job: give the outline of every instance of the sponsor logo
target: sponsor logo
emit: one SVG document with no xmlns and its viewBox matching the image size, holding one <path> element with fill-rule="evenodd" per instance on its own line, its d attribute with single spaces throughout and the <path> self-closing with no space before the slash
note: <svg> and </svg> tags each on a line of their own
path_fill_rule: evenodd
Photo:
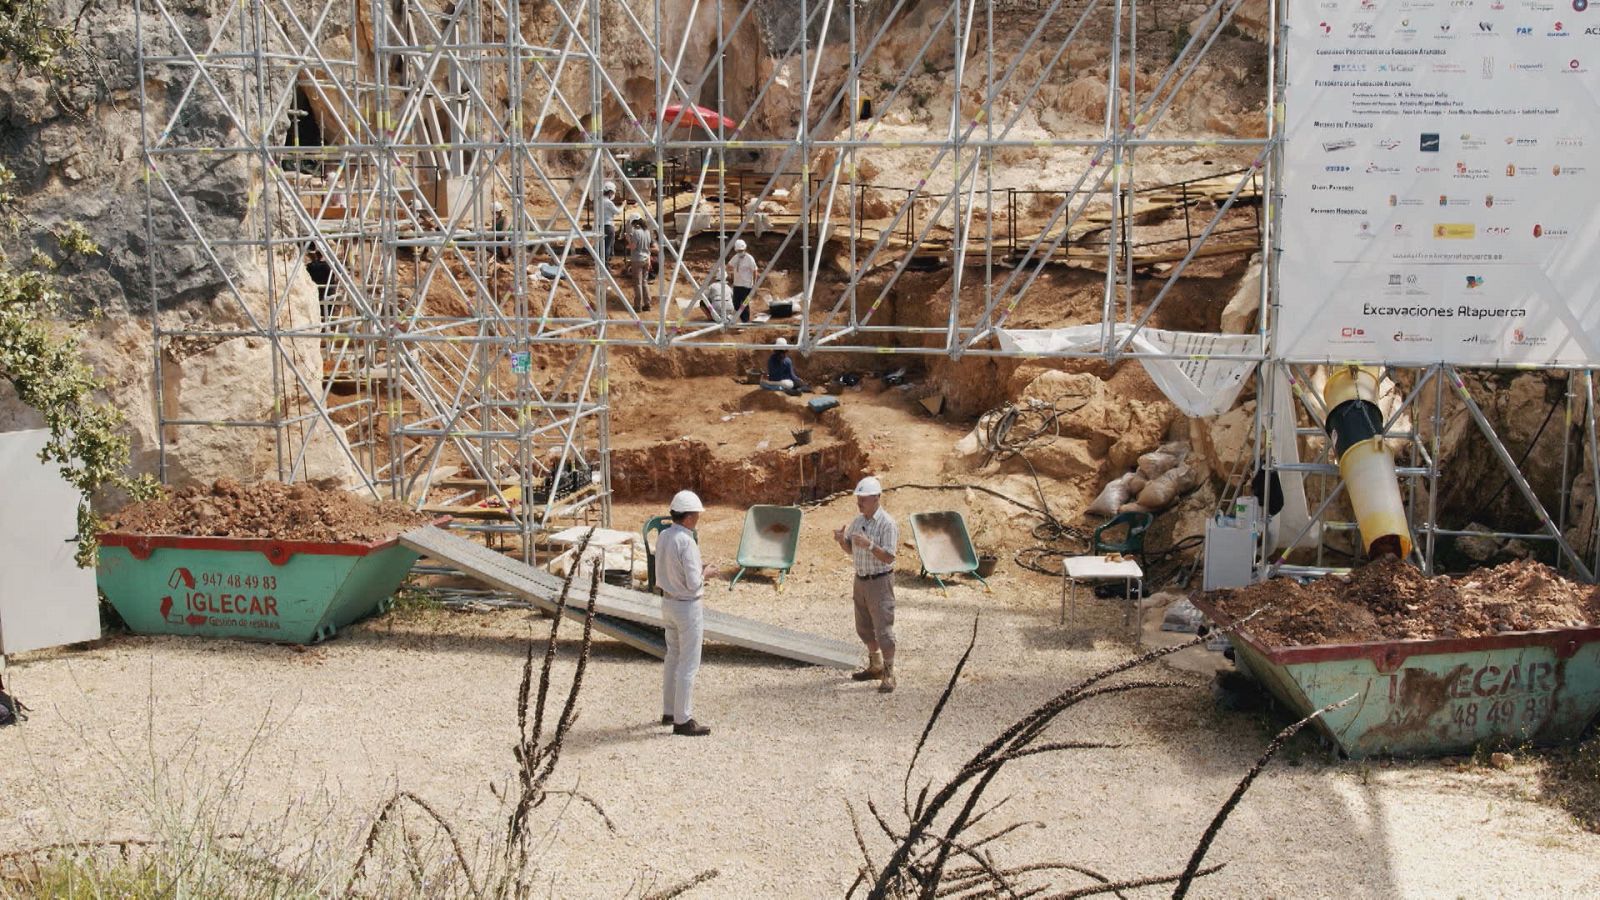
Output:
<svg viewBox="0 0 1600 900">
<path fill-rule="evenodd" d="M 1418 174 L 1432 174 L 1437 173 L 1441 170 L 1436 166 L 1417 166 L 1414 171 Z"/>
<path fill-rule="evenodd" d="M 1419 150 L 1422 152 L 1438 152 L 1440 149 L 1440 135 L 1437 133 L 1421 133 L 1419 140 Z"/>
<path fill-rule="evenodd" d="M 1507 146 L 1524 147 L 1535 147 L 1539 144 L 1537 138 L 1513 136 L 1508 136 L 1503 140 Z"/>
<path fill-rule="evenodd" d="M 1332 71 L 1336 73 L 1364 73 L 1368 71 L 1367 63 L 1341 63 L 1343 64 L 1333 64 Z"/>
<path fill-rule="evenodd" d="M 1348 173 L 1352 167 L 1343 165 L 1328 165 L 1324 167 L 1324 172 L 1337 173 Z"/>
<path fill-rule="evenodd" d="M 1407 41 L 1414 40 L 1418 32 L 1416 28 L 1412 26 L 1409 19 L 1401 19 L 1400 24 L 1395 28 L 1394 34 L 1399 38 Z"/>
<path fill-rule="evenodd" d="M 1470 290 L 1481 288 L 1484 283 L 1483 277 L 1476 275 L 1465 275 L 1466 287 Z"/>
<path fill-rule="evenodd" d="M 1489 177 L 1489 170 L 1485 168 L 1469 166 L 1464 162 L 1458 160 L 1455 164 L 1455 169 L 1452 177 L 1458 179 L 1480 179 Z"/>
<path fill-rule="evenodd" d="M 1363 328 L 1352 326 L 1344 326 L 1339 329 L 1338 335 L 1340 339 L 1349 342 L 1371 343 L 1370 339 L 1366 339 L 1366 333 Z"/>
<path fill-rule="evenodd" d="M 1589 0 L 1572 0 L 1571 6 L 1574 11 L 1580 13 L 1586 11 L 1589 5 Z"/>
<path fill-rule="evenodd" d="M 1518 36 L 1530 36 L 1534 33 L 1532 27 L 1524 26 L 1518 26 L 1515 30 L 1515 34 Z"/>
<path fill-rule="evenodd" d="M 1529 333 L 1520 328 L 1515 328 L 1512 332 L 1512 343 L 1521 346 L 1539 346 L 1548 342 L 1548 338 L 1541 336 L 1536 336 Z"/>
<path fill-rule="evenodd" d="M 1416 71 L 1416 65 L 1408 63 L 1391 63 L 1378 63 L 1376 71 L 1382 73 L 1412 73 Z"/>
<path fill-rule="evenodd" d="M 1353 38 L 1364 39 L 1375 38 L 1374 24 L 1370 22 L 1358 22 L 1352 23 L 1349 36 Z"/>
<path fill-rule="evenodd" d="M 1435 239 L 1446 240 L 1469 240 L 1475 237 L 1475 225 L 1468 223 L 1435 223 L 1433 227 L 1432 234 Z"/>
<path fill-rule="evenodd" d="M 1491 22 L 1483 21 L 1479 21 L 1478 26 L 1479 32 L 1485 34 L 1491 34 L 1494 30 L 1494 24 Z"/>
<path fill-rule="evenodd" d="M 1400 331 L 1396 331 L 1392 336 L 1392 340 L 1397 343 L 1429 343 L 1433 341 L 1430 336 Z"/>
<path fill-rule="evenodd" d="M 1543 72 L 1546 65 L 1542 62 L 1514 62 L 1509 64 L 1510 70 L 1514 72 Z"/>
<path fill-rule="evenodd" d="M 1377 148 L 1382 150 L 1389 151 L 1395 150 L 1402 145 L 1400 141 L 1393 139 L 1381 139 L 1376 144 Z"/>
<path fill-rule="evenodd" d="M 1467 344 L 1490 344 L 1494 343 L 1494 336 L 1486 334 L 1477 333 L 1460 338 L 1460 342 Z"/>
<path fill-rule="evenodd" d="M 1430 71 L 1436 74 L 1464 74 L 1466 70 L 1462 65 L 1456 63 L 1444 62 L 1430 63 Z"/>
<path fill-rule="evenodd" d="M 1584 146 L 1584 139 L 1581 137 L 1558 137 L 1555 142 L 1555 146 L 1559 147 L 1574 148 L 1580 148 Z"/>
<path fill-rule="evenodd" d="M 1450 39 L 1454 37 L 1450 34 L 1452 26 L 1449 22 L 1442 22 L 1439 26 L 1439 34 L 1434 35 L 1436 39 Z"/>
<path fill-rule="evenodd" d="M 1482 79 L 1491 80 L 1495 77 L 1495 59 L 1491 56 L 1486 56 L 1481 59 L 1480 72 Z"/>
<path fill-rule="evenodd" d="M 1330 35 L 1333 27 L 1326 21 L 1318 22 L 1318 28 L 1324 37 Z"/>
<path fill-rule="evenodd" d="M 1579 59 L 1573 58 L 1568 63 L 1564 74 L 1586 74 L 1588 70 Z"/>
<path fill-rule="evenodd" d="M 1484 230 L 1484 234 L 1489 237 L 1501 238 L 1510 236 L 1511 231 L 1510 227 L 1505 226 L 1487 226 Z"/>
<path fill-rule="evenodd" d="M 1401 286 L 1402 282 L 1402 276 L 1398 273 L 1390 273 L 1388 276 L 1388 285 L 1393 286 Z"/>
<path fill-rule="evenodd" d="M 1359 225 L 1358 229 L 1355 235 L 1356 239 L 1369 239 L 1373 237 L 1370 221 L 1363 220 Z"/>
<path fill-rule="evenodd" d="M 1563 22 L 1557 20 L 1551 29 L 1547 34 L 1548 37 L 1564 37 L 1570 35 L 1566 29 Z"/>
<path fill-rule="evenodd" d="M 1352 139 L 1343 139 L 1323 142 L 1322 147 L 1325 152 L 1333 152 L 1353 148 L 1357 143 Z"/>
<path fill-rule="evenodd" d="M 1600 28 L 1591 26 L 1584 29 L 1584 36 L 1600 36 Z"/>
<path fill-rule="evenodd" d="M 1396 237 L 1409 237 L 1413 234 L 1412 230 L 1402 223 L 1395 223 L 1392 227 L 1392 235 Z"/>
<path fill-rule="evenodd" d="M 1541 223 L 1537 223 L 1533 226 L 1532 233 L 1534 238 L 1559 240 L 1564 239 L 1569 236 L 1569 229 L 1562 227 L 1554 227 L 1546 226 Z"/>
<path fill-rule="evenodd" d="M 1487 145 L 1487 140 L 1481 136 L 1475 137 L 1469 133 L 1464 133 L 1460 135 L 1459 141 L 1461 149 L 1467 150 L 1480 149 Z"/>
<path fill-rule="evenodd" d="M 1369 163 L 1365 170 L 1367 174 L 1391 175 L 1400 173 L 1400 168 L 1396 166 L 1386 166 L 1375 163 Z"/>
</svg>

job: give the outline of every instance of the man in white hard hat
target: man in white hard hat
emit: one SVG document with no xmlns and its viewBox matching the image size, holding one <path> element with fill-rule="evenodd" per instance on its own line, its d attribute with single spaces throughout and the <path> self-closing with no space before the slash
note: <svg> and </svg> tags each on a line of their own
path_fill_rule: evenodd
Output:
<svg viewBox="0 0 1600 900">
<path fill-rule="evenodd" d="M 496 257 L 501 261 L 509 261 L 512 256 L 512 248 L 510 243 L 509 228 L 509 223 L 505 208 L 499 201 L 495 201 L 492 206 L 493 212 L 492 226 L 495 233 L 494 238 L 496 245 Z"/>
<path fill-rule="evenodd" d="M 693 682 L 701 661 L 704 580 L 715 570 L 712 565 L 702 563 L 694 531 L 704 507 L 695 492 L 682 489 L 670 500 L 669 511 L 673 524 L 660 535 L 657 545 L 657 584 L 663 594 L 662 606 L 665 622 L 666 653 L 663 680 L 663 705 L 662 724 L 672 724 L 675 735 L 704 736 L 711 730 L 693 718 Z"/>
<path fill-rule="evenodd" d="M 781 388 L 789 395 L 797 396 L 808 390 L 810 386 L 798 377 L 795 371 L 793 362 L 788 353 L 788 341 L 780 336 L 775 342 L 776 346 L 767 360 L 766 373 L 768 382 Z"/>
<path fill-rule="evenodd" d="M 603 184 L 602 196 L 599 202 L 599 220 L 604 229 L 602 259 L 608 262 L 615 254 L 616 221 L 622 210 L 618 202 L 616 184 L 608 180 Z"/>
<path fill-rule="evenodd" d="M 896 689 L 895 658 L 893 570 L 898 539 L 898 527 L 881 505 L 882 485 L 876 477 L 868 476 L 860 480 L 854 491 L 859 514 L 851 523 L 833 532 L 836 542 L 852 559 L 854 568 L 853 599 L 856 632 L 868 650 L 868 666 L 850 676 L 855 681 L 879 680 L 879 693 L 891 693 Z"/>
<path fill-rule="evenodd" d="M 735 241 L 733 246 L 734 254 L 728 263 L 727 268 L 733 286 L 733 304 L 738 311 L 740 323 L 750 322 L 750 312 L 747 304 L 756 282 L 759 267 L 754 257 L 748 251 L 746 242 L 741 239 Z"/>
</svg>

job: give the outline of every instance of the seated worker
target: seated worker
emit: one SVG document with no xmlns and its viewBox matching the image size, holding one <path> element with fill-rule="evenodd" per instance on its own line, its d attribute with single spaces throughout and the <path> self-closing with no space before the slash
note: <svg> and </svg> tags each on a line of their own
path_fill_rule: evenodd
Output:
<svg viewBox="0 0 1600 900">
<path fill-rule="evenodd" d="M 793 363 L 788 354 L 788 341 L 780 336 L 776 341 L 777 348 L 769 355 L 766 370 L 766 380 L 773 385 L 781 388 L 791 396 L 797 396 L 809 390 L 810 386 L 797 376 Z"/>
</svg>

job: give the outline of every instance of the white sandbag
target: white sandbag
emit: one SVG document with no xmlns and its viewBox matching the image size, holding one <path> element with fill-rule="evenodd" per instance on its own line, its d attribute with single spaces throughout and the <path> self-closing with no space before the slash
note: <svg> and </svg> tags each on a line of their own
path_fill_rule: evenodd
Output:
<svg viewBox="0 0 1600 900">
<path fill-rule="evenodd" d="M 1107 517 L 1115 515 L 1121 506 L 1128 501 L 1130 494 L 1127 482 L 1129 477 L 1125 475 L 1112 480 L 1105 486 L 1092 504 L 1086 509 L 1090 513 Z"/>
</svg>

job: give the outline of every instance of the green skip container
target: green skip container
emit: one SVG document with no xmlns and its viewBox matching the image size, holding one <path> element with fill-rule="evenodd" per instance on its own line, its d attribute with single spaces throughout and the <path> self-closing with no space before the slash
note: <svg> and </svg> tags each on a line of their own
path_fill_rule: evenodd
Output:
<svg viewBox="0 0 1600 900">
<path fill-rule="evenodd" d="M 338 629 L 390 606 L 395 592 L 420 554 L 400 545 L 397 538 L 371 543 L 345 542 L 335 543 L 155 535 L 104 534 L 99 537 L 98 587 L 130 628 L 137 633 L 187 635 L 310 644 L 333 636 Z"/>
<path fill-rule="evenodd" d="M 1243 628 L 1231 635 L 1237 663 L 1298 716 L 1355 695 L 1356 701 L 1319 719 L 1316 726 L 1349 757 L 1442 755 L 1467 752 L 1481 746 L 1560 743 L 1578 739 L 1600 716 L 1600 627 L 1580 627 L 1498 634 L 1486 637 L 1269 647 Z M 1194 604 L 1219 625 L 1231 624 L 1232 618 L 1201 598 Z"/>
</svg>

